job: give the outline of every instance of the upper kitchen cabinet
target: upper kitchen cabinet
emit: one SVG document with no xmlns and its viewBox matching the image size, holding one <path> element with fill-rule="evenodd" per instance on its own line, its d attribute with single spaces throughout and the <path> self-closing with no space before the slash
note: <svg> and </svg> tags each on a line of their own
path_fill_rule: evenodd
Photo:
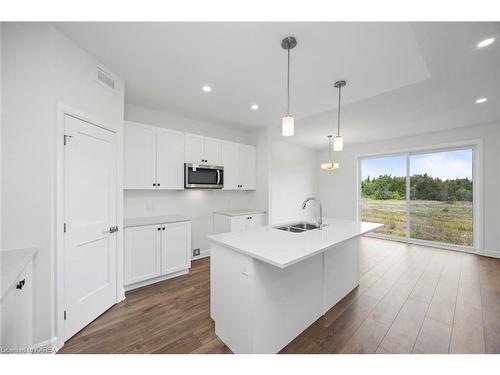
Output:
<svg viewBox="0 0 500 375">
<path fill-rule="evenodd" d="M 124 157 L 125 175 L 125 189 L 183 189 L 184 157 L 184 133 L 126 121 L 125 128 Z"/>
<path fill-rule="evenodd" d="M 222 140 L 190 134 L 185 134 L 185 162 L 189 163 L 215 165 L 221 165 L 222 161 Z"/>
<path fill-rule="evenodd" d="M 125 122 L 124 150 L 124 185 L 125 189 L 156 189 L 156 127 L 130 122 Z"/>
<path fill-rule="evenodd" d="M 224 190 L 254 190 L 256 187 L 256 148 L 252 146 L 230 142 L 222 141 L 222 164 L 224 167 Z"/>
<path fill-rule="evenodd" d="M 156 180 L 158 189 L 184 189 L 184 133 L 160 128 L 157 128 L 157 141 L 156 145 L 157 151 L 157 178 Z"/>
</svg>

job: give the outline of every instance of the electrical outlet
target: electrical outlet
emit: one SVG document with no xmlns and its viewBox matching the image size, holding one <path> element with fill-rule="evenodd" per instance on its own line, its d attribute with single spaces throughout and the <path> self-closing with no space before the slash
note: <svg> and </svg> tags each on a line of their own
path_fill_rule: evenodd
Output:
<svg viewBox="0 0 500 375">
<path fill-rule="evenodd" d="M 197 249 L 193 249 L 193 256 L 199 256 L 200 254 L 200 248 L 195 248 Z"/>
</svg>

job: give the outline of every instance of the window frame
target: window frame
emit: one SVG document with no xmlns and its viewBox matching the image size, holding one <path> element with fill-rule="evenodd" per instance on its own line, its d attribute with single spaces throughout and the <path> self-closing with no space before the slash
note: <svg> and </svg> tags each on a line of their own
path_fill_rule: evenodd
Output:
<svg viewBox="0 0 500 375">
<path fill-rule="evenodd" d="M 406 195 L 405 199 L 406 203 L 406 237 L 401 237 L 370 232 L 367 236 L 377 238 L 390 240 L 412 244 L 469 252 L 481 252 L 483 245 L 483 227 L 482 223 L 483 213 L 483 183 L 482 179 L 483 141 L 479 139 L 474 140 L 403 149 L 388 152 L 357 155 L 356 159 L 357 171 L 356 175 L 357 201 L 357 220 L 361 222 L 362 214 L 361 173 L 362 172 L 361 163 L 364 160 L 396 156 L 405 156 L 406 160 Z M 440 152 L 463 150 L 472 148 L 472 165 L 473 199 L 472 219 L 473 225 L 473 241 L 472 246 L 468 246 L 456 245 L 442 242 L 410 238 L 410 156 L 413 155 Z"/>
</svg>

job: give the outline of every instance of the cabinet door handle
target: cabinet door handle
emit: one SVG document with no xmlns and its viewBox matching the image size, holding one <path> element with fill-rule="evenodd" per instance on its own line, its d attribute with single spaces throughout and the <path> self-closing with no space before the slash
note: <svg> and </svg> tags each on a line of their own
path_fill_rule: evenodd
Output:
<svg viewBox="0 0 500 375">
<path fill-rule="evenodd" d="M 165 227 L 163 227 L 162 230 L 165 230 Z"/>
<path fill-rule="evenodd" d="M 156 229 L 159 231 L 161 231 L 161 228 L 159 227 Z"/>
<path fill-rule="evenodd" d="M 153 186 L 157 186 L 157 184 L 155 183 L 153 183 Z"/>
<path fill-rule="evenodd" d="M 16 286 L 17 289 L 22 290 L 24 285 L 25 285 L 25 279 L 24 279 L 20 281 L 19 281 L 17 285 Z"/>
</svg>

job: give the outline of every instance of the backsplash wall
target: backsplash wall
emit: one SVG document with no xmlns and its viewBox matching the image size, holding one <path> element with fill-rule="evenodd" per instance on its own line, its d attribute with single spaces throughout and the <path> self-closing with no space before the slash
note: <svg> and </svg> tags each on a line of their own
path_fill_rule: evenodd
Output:
<svg viewBox="0 0 500 375">
<path fill-rule="evenodd" d="M 251 198 L 255 192 L 249 191 L 196 190 L 162 191 L 139 191 L 131 190 L 124 193 L 124 210 L 126 218 L 135 217 L 170 215 L 179 215 L 184 216 L 192 220 L 192 248 L 200 248 L 202 252 L 209 249 L 209 243 L 205 236 L 212 234 L 213 228 L 213 212 L 222 210 L 246 208 L 257 208 L 250 206 Z"/>
</svg>

